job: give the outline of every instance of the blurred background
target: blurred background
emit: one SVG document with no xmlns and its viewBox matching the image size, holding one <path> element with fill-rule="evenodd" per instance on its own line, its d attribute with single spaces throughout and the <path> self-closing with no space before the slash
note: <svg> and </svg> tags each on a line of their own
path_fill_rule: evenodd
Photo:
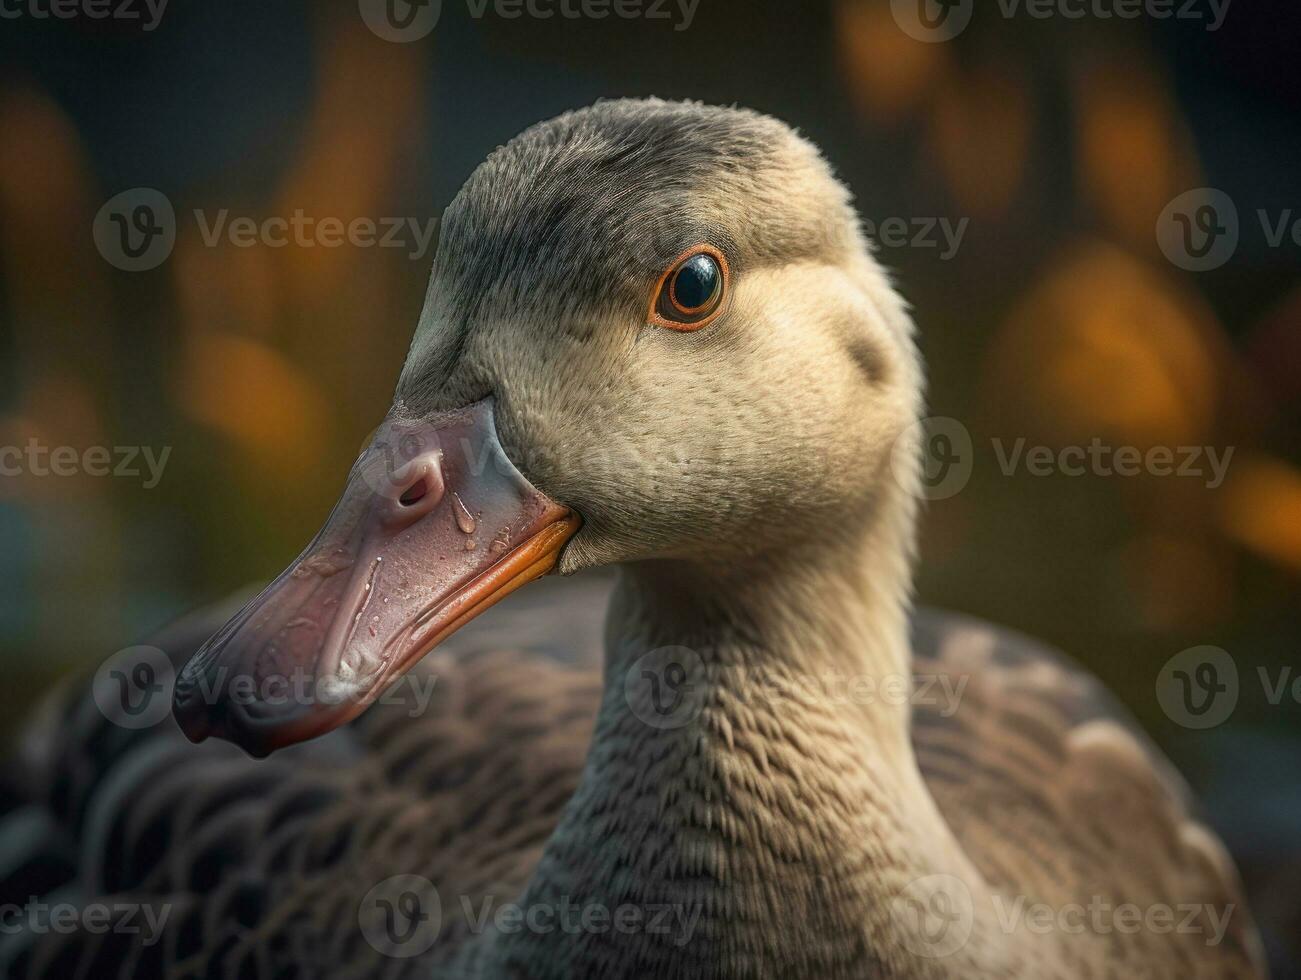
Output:
<svg viewBox="0 0 1301 980">
<path fill-rule="evenodd" d="M 228 216 L 434 220 L 478 161 L 528 124 L 605 96 L 648 94 L 751 106 L 787 119 L 824 148 L 874 227 L 901 220 L 879 252 L 915 309 L 930 376 L 930 413 L 958 420 L 972 439 L 970 481 L 927 507 L 919 588 L 923 601 L 969 611 L 1052 641 L 1088 664 L 1126 702 L 1189 777 L 1241 865 L 1280 976 L 1290 976 L 1301 934 L 1301 241 L 1301 7 L 1285 0 L 1193 5 L 1199 18 L 1049 16 L 983 3 L 954 39 L 921 38 L 899 3 L 851 0 L 668 0 L 663 17 L 517 18 L 461 0 L 443 0 L 436 28 L 404 44 L 373 28 L 375 4 L 232 1 L 167 5 L 155 20 L 38 17 L 16 0 L 0 24 L 0 447 L 16 447 L 0 480 L 0 702 L 7 731 L 56 676 L 87 669 L 173 616 L 280 570 L 319 526 L 357 453 L 383 415 L 420 308 L 430 261 L 407 232 L 402 247 L 205 241 L 206 224 Z M 1211 447 L 1230 463 L 1217 482 L 1203 453 L 1200 476 L 1005 473 L 1014 446 L 1088 447 L 1095 438 L 1110 447 Z M 152 268 L 125 272 L 92 233 L 105 202 L 137 187 L 161 192 L 176 210 L 174 247 Z M 1238 670 L 1237 703 L 1219 725 L 1193 729 L 1157 699 L 1163 664 L 1202 644 L 1226 649 Z M 1210 186 L 1236 205 L 1238 242 L 1228 256 L 1169 258 L 1157 229 L 1181 194 Z M 29 446 L 75 449 L 69 476 L 31 462 Z M 93 475 L 87 449 L 104 446 L 120 476 Z M 1208 226 L 1199 205 L 1187 211 L 1194 235 L 1228 221 L 1221 207 Z"/>
</svg>

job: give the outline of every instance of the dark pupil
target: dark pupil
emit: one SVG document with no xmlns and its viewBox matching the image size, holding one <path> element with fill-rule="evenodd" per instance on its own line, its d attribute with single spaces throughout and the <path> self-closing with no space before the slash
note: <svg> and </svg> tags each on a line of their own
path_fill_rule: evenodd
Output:
<svg viewBox="0 0 1301 980">
<path fill-rule="evenodd" d="M 707 255 L 697 255 L 683 264 L 677 273 L 674 281 L 673 292 L 677 305 L 686 310 L 696 310 L 705 306 L 713 298 L 719 287 L 720 271 L 714 259 Z"/>
</svg>

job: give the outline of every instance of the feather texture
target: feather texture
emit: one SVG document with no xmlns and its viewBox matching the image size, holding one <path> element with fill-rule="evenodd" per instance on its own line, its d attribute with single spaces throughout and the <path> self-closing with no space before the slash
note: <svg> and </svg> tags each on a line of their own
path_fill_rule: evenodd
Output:
<svg viewBox="0 0 1301 980">
<path fill-rule="evenodd" d="M 483 905 L 519 896 L 579 779 L 601 690 L 597 649 L 608 579 L 586 576 L 537 586 L 524 608 L 505 608 L 457 637 L 419 669 L 435 679 L 427 709 L 412 718 L 412 704 L 382 703 L 338 733 L 258 762 L 225 743 L 187 744 L 170 721 L 133 733 L 107 723 L 85 689 L 74 686 L 54 697 L 28 735 L 20 801 L 3 819 L 6 902 L 26 902 L 31 891 L 49 902 L 147 905 L 167 913 L 157 943 L 138 933 L 20 933 L 4 938 L 7 975 L 38 977 L 374 977 L 460 974 Z M 913 620 L 916 690 L 911 731 L 925 781 L 964 848 L 1013 916 L 1016 895 L 1055 907 L 1099 897 L 1115 905 L 1169 899 L 1233 909 L 1221 944 L 1209 948 L 1206 935 L 1104 934 L 1087 944 L 1046 942 L 1017 975 L 1043 977 L 1259 977 L 1259 953 L 1234 872 L 1217 842 L 1190 816 L 1184 785 L 1099 686 L 1060 656 L 1016 635 L 967 618 L 922 611 Z M 442 929 L 428 954 L 409 959 L 388 958 L 368 943 L 358 923 L 363 900 L 378 881 L 411 873 L 435 882 L 442 897 Z M 181 661 L 223 619 L 220 613 L 180 624 L 154 641 Z M 775 768 L 796 764 L 775 740 L 766 755 L 741 757 L 737 764 L 760 793 Z"/>
</svg>

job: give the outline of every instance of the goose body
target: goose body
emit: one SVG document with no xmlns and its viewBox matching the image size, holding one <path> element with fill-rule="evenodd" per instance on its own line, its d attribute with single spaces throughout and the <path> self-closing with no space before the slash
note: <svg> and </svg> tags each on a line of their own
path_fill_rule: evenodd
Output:
<svg viewBox="0 0 1301 980">
<path fill-rule="evenodd" d="M 1034 642 L 970 619 L 910 608 L 921 376 L 906 312 L 864 243 L 845 192 L 812 148 L 783 125 L 746 111 L 649 101 L 605 102 L 528 130 L 478 169 L 447 213 L 426 305 L 387 425 L 401 450 L 393 488 L 377 490 L 362 460 L 327 527 L 294 566 L 226 625 L 233 608 L 196 616 L 153 639 L 177 670 L 176 716 L 191 739 L 218 734 L 264 759 L 212 738 L 193 746 L 170 723 L 134 730 L 109 723 L 87 690 L 68 690 L 28 729 L 6 839 L 4 900 L 30 892 L 77 904 L 120 901 L 170 910 L 154 932 L 25 929 L 0 943 L 16 976 L 444 977 L 1245 978 L 1264 976 L 1258 940 L 1225 849 L 1192 815 L 1183 782 L 1092 678 Z M 351 691 L 372 675 L 391 696 L 308 706 L 236 701 L 228 677 L 291 661 Z M 499 458 L 494 474 L 427 451 L 452 431 Z M 554 564 L 561 571 L 454 633 L 471 615 Z M 421 559 L 444 562 L 423 592 Z"/>
</svg>

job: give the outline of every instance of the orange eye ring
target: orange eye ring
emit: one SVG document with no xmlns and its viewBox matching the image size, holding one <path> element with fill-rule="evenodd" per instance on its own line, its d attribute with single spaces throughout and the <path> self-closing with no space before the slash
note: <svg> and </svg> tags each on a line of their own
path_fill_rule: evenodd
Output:
<svg viewBox="0 0 1301 980">
<path fill-rule="evenodd" d="M 692 332 L 708 326 L 723 312 L 730 282 L 730 271 L 726 258 L 721 251 L 709 244 L 701 243 L 684 251 L 672 262 L 658 280 L 652 297 L 647 319 L 648 324 L 682 332 Z M 688 306 L 681 301 L 677 293 L 678 281 L 682 271 L 702 257 L 708 258 L 716 269 L 718 281 L 714 291 L 698 305 Z"/>
</svg>

